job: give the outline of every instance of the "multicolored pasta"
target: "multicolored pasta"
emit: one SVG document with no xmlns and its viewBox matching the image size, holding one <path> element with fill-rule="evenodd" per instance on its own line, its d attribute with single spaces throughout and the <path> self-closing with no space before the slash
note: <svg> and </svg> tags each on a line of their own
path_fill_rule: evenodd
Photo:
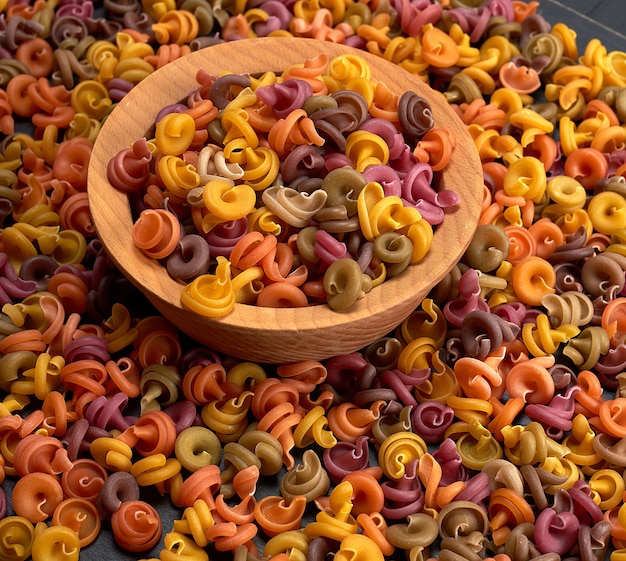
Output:
<svg viewBox="0 0 626 561">
<path fill-rule="evenodd" d="M 46 560 L 61 546 L 67 559 L 89 554 L 89 541 L 100 520 L 104 531 L 96 540 L 117 540 L 117 551 L 146 551 L 152 557 L 228 555 L 236 560 L 417 558 L 525 560 L 533 555 L 547 558 L 622 559 L 626 547 L 624 488 L 624 53 L 608 51 L 598 39 L 579 47 L 574 30 L 548 23 L 535 2 L 107 2 L 96 8 L 90 4 L 0 3 L 0 558 Z M 367 348 L 320 362 L 265 367 L 199 348 L 156 315 L 137 290 L 128 285 L 98 242 L 84 202 L 91 148 L 107 115 L 141 79 L 193 49 L 250 36 L 300 35 L 338 41 L 372 52 L 408 70 L 443 93 L 474 139 L 485 173 L 482 221 L 466 254 L 406 321 Z M 298 295 L 294 303 L 326 301 L 320 270 L 349 257 L 360 280 L 356 293 L 393 276 L 406 260 L 389 253 L 410 241 L 414 262 L 428 249 L 419 244 L 455 200 L 452 193 L 428 188 L 453 155 L 454 138 L 432 124 L 422 101 L 410 93 L 396 97 L 385 86 L 373 84 L 359 58 L 331 60 L 325 54 L 282 72 L 255 77 L 198 75 L 198 88 L 156 117 L 154 138 L 141 139 L 111 161 L 109 180 L 129 195 L 136 215 L 145 210 L 177 213 L 175 221 L 185 224 L 168 259 L 184 283 L 216 271 L 234 252 L 252 265 L 231 278 L 232 292 L 196 282 L 203 309 L 224 311 L 231 303 L 285 302 L 285 290 Z M 170 531 L 140 495 L 154 491 L 183 514 Z M 368 216 L 379 203 L 403 224 L 399 232 L 390 221 L 362 220 L 371 239 L 363 238 L 358 199 Z M 217 180 L 221 194 L 209 210 L 199 186 Z M 256 200 L 243 217 L 225 209 L 230 198 Z M 285 289 L 283 293 L 260 297 L 269 279 Z M 269 251 L 255 258 L 258 240 L 268 240 Z M 278 113 L 256 103 L 263 95 L 278 108 Z M 184 130 L 184 151 L 171 133 Z"/>
<path fill-rule="evenodd" d="M 409 249 L 411 264 L 423 259 L 432 239 L 431 226 L 442 222 L 445 208 L 460 203 L 452 192 L 436 194 L 432 187 L 432 171 L 425 175 L 418 192 L 416 180 L 409 172 L 409 162 L 416 162 L 406 142 L 418 142 L 433 125 L 429 103 L 417 95 L 402 99 L 400 118 L 394 108 L 401 102 L 380 83 L 366 91 L 350 90 L 344 83 L 368 85 L 369 71 L 360 60 L 332 61 L 325 57 L 303 64 L 314 79 L 323 80 L 327 69 L 330 91 L 317 92 L 310 82 L 287 73 L 282 78 L 269 73 L 257 82 L 245 76 L 198 77 L 202 85 L 187 101 L 198 98 L 197 105 L 206 101 L 211 117 L 193 120 L 185 102 L 166 108 L 156 117 L 154 139 L 137 141 L 132 149 L 125 150 L 110 162 L 107 170 L 113 184 L 125 192 L 134 191 L 140 183 L 151 182 L 150 209 L 142 209 L 133 229 L 136 242 L 148 256 L 159 259 L 168 256 L 173 248 L 148 235 L 160 223 L 154 213 L 171 212 L 172 221 L 180 210 L 159 208 L 164 197 L 176 204 L 189 204 L 199 234 L 210 242 L 212 230 L 247 220 L 249 234 L 269 234 L 255 227 L 262 213 L 270 213 L 289 233 L 308 228 L 320 217 L 322 232 L 329 232 L 327 243 L 341 244 L 336 237 L 340 232 L 361 230 L 369 241 L 388 231 L 406 231 L 405 244 Z M 313 295 L 313 273 L 320 279 L 320 273 L 305 261 L 294 272 L 285 264 L 278 279 L 266 270 L 265 278 L 255 280 L 260 286 L 240 297 L 238 301 L 266 306 L 301 306 L 309 303 L 309 294 Z M 377 194 L 368 206 L 357 207 L 357 192 L 351 192 L 344 181 L 366 183 L 360 173 L 375 166 L 398 171 L 406 183 L 403 198 Z M 219 304 L 203 294 L 216 284 L 211 281 L 216 261 L 209 261 L 209 270 L 187 275 L 170 271 L 179 280 L 198 279 L 183 291 L 182 301 L 201 314 L 222 315 L 233 307 L 228 288 L 217 299 L 229 299 L 231 304 Z M 251 266 L 246 259 L 239 264 L 237 244 L 244 241 L 243 230 L 233 246 L 220 247 L 215 257 L 228 257 L 234 269 L 216 263 L 221 276 L 232 277 Z M 367 213 L 380 213 L 372 207 L 380 197 L 389 203 L 396 197 L 393 221 L 383 224 L 368 224 Z M 389 273 L 371 273 L 363 256 L 358 264 L 376 284 L 401 272 L 402 266 L 393 266 Z M 310 179 L 315 168 L 329 177 L 316 187 L 302 190 L 299 184 Z M 201 146 L 197 153 L 189 151 L 197 145 L 194 138 L 208 122 L 211 143 Z M 325 298 L 333 309 L 348 309 L 355 299 Z M 309 283 L 303 293 L 281 283 L 284 277 L 303 279 L 297 284 Z M 164 236 L 176 246 L 179 236 L 173 224 Z M 344 217 L 341 191 L 354 199 Z M 324 300 L 321 290 L 329 291 L 330 279 L 316 289 L 320 295 L 314 301 Z M 410 120 L 421 111 L 425 122 L 418 127 Z M 293 186 L 275 183 L 281 168 L 283 180 L 292 179 Z M 351 180 L 338 178 L 352 169 L 356 175 Z M 445 166 L 444 156 L 437 156 L 438 170 Z M 336 149 L 325 147 L 327 139 L 339 144 Z M 403 125 L 407 138 L 392 123 Z M 332 165 L 328 164 L 333 157 L 344 157 Z M 423 170 L 431 170 L 429 163 L 421 163 Z M 257 204 L 255 192 L 261 192 L 261 201 Z M 337 119 L 349 119 L 349 127 Z M 419 154 L 428 153 L 425 143 Z M 218 117 L 211 107 L 223 111 Z M 350 257 L 344 249 L 340 256 Z M 339 198 L 331 194 L 338 189 Z"/>
</svg>

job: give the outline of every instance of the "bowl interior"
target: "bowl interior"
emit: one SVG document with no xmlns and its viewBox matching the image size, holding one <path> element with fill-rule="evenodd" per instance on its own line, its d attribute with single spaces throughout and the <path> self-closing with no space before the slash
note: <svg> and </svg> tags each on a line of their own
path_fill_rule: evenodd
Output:
<svg viewBox="0 0 626 561">
<path fill-rule="evenodd" d="M 99 238 L 118 267 L 148 298 L 161 313 L 180 329 L 202 344 L 235 357 L 267 363 L 278 363 L 320 359 L 357 350 L 390 332 L 412 312 L 435 284 L 445 276 L 460 258 L 471 240 L 479 220 L 483 191 L 482 168 L 473 141 L 462 122 L 449 107 L 443 95 L 432 90 L 417 78 L 386 60 L 343 45 L 299 38 L 260 38 L 223 43 L 195 52 L 172 62 L 145 78 L 120 101 L 103 126 L 93 149 L 88 175 L 88 193 L 91 212 Z M 271 70 L 278 72 L 315 56 L 324 51 L 332 58 L 345 54 L 357 55 L 367 61 L 375 81 L 383 83 L 396 94 L 411 90 L 428 99 L 432 107 L 436 126 L 451 129 L 457 138 L 452 161 L 441 175 L 440 188 L 451 189 L 459 194 L 461 201 L 436 229 L 431 249 L 421 262 L 411 266 L 400 275 L 373 289 L 348 312 L 336 312 L 323 305 L 294 309 L 277 309 L 237 304 L 234 311 L 226 317 L 212 320 L 180 307 L 181 284 L 171 278 L 161 264 L 147 257 L 134 245 L 130 236 L 133 222 L 127 196 L 113 187 L 107 180 L 106 168 L 110 159 L 144 135 L 151 127 L 158 112 L 165 106 L 185 98 L 197 86 L 196 71 L 201 68 L 212 74 L 225 72 L 255 74 Z"/>
</svg>

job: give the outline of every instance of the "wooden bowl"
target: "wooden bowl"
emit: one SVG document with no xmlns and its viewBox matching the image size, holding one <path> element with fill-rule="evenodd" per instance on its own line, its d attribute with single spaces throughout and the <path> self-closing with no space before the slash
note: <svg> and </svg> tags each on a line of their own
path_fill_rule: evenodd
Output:
<svg viewBox="0 0 626 561">
<path fill-rule="evenodd" d="M 99 134 L 91 156 L 88 179 L 88 193 L 91 212 L 99 237 L 116 265 L 170 322 L 203 345 L 239 358 L 264 363 L 289 363 L 308 359 L 317 360 L 358 350 L 390 332 L 412 313 L 435 284 L 442 280 L 464 253 L 477 227 L 483 195 L 483 180 L 481 164 L 472 139 L 460 119 L 454 114 L 441 94 L 432 90 L 416 77 L 384 59 L 342 45 L 299 38 L 258 38 L 222 43 L 190 54 L 149 75 L 127 94 L 112 112 Z M 373 289 L 348 312 L 336 312 L 324 305 L 293 309 L 277 309 L 238 304 L 230 315 L 219 319 L 206 318 L 181 307 L 181 284 L 172 279 L 161 264 L 147 257 L 132 243 L 131 232 L 133 222 L 127 196 L 114 188 L 107 180 L 106 167 L 111 158 L 147 133 L 153 124 L 157 113 L 165 106 L 185 98 L 197 85 L 195 77 L 199 67 L 214 75 L 224 71 L 255 74 L 271 70 L 279 72 L 290 66 L 314 57 L 323 51 L 332 58 L 344 54 L 355 54 L 365 59 L 371 68 L 373 80 L 384 83 L 397 94 L 411 90 L 428 99 L 432 106 L 436 126 L 453 129 L 457 142 L 452 161 L 442 175 L 442 188 L 452 189 L 460 195 L 461 202 L 436 229 L 432 246 L 425 258 L 396 277 Z"/>
</svg>

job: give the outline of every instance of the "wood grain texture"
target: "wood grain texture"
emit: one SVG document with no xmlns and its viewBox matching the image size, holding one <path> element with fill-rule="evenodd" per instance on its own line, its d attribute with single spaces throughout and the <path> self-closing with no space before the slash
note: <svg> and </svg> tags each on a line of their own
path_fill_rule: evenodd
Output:
<svg viewBox="0 0 626 561">
<path fill-rule="evenodd" d="M 432 287 L 442 279 L 460 258 L 470 241 L 478 223 L 483 193 L 483 178 L 479 157 L 465 126 L 451 110 L 442 95 L 430 89 L 414 76 L 380 58 L 341 45 L 298 38 L 264 38 L 237 41 L 216 45 L 174 61 L 149 76 L 123 98 L 104 125 L 97 139 L 90 162 L 88 185 L 89 203 L 99 237 L 117 266 L 148 298 L 161 313 L 180 329 L 204 345 L 239 358 L 265 363 L 281 363 L 312 359 L 317 360 L 357 350 L 390 332 L 416 308 Z M 450 128 L 455 132 L 457 143 L 452 162 L 442 175 L 442 188 L 455 190 L 461 197 L 461 204 L 446 216 L 443 224 L 437 227 L 432 248 L 423 261 L 371 291 L 348 312 L 338 313 L 323 305 L 297 309 L 274 309 L 238 304 L 232 314 L 220 319 L 205 318 L 180 307 L 181 285 L 169 277 L 164 267 L 146 257 L 134 245 L 131 238 L 132 220 L 127 196 L 113 188 L 106 179 L 107 162 L 122 149 L 129 147 L 151 127 L 158 111 L 166 105 L 185 98 L 196 85 L 195 74 L 202 67 L 208 72 L 256 73 L 269 70 L 280 71 L 325 51 L 331 58 L 343 54 L 355 54 L 367 61 L 371 68 L 373 80 L 384 83 L 397 94 L 412 90 L 427 98 L 432 105 L 436 126 Z"/>
</svg>

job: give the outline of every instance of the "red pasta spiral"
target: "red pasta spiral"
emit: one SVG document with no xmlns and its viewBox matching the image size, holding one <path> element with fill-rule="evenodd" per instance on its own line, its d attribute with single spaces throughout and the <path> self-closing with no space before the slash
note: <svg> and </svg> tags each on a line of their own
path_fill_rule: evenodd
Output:
<svg viewBox="0 0 626 561">
<path fill-rule="evenodd" d="M 122 503 L 118 510 L 114 512 L 111 518 L 111 526 L 114 538 L 118 545 L 129 551 L 136 552 L 147 551 L 156 545 L 161 538 L 162 530 L 162 521 L 156 509 L 146 502 L 139 500 L 130 500 Z"/>
<path fill-rule="evenodd" d="M 64 494 L 68 497 L 85 499 L 96 505 L 99 494 L 108 477 L 107 471 L 99 464 L 94 460 L 87 458 L 82 459 L 74 460 L 71 468 L 63 473 L 61 479 L 61 484 L 63 488 Z"/>
<path fill-rule="evenodd" d="M 21 440 L 15 449 L 13 460 L 17 474 L 21 476 L 37 472 L 51 474 L 59 474 L 71 467 L 71 463 L 64 448 L 59 440 L 38 434 L 30 434 Z"/>
<path fill-rule="evenodd" d="M 150 167 L 152 159 L 152 155 L 145 139 L 140 139 L 133 144 L 132 148 L 121 151 L 113 158 L 109 162 L 107 168 L 107 177 L 112 185 L 123 192 L 130 192 L 137 191 L 144 188 L 150 174 Z"/>
<path fill-rule="evenodd" d="M 155 454 L 162 454 L 166 456 L 170 456 L 174 450 L 176 435 L 176 426 L 171 418 L 163 411 L 154 410 L 143 414 L 137 421 L 131 429 L 132 433 L 138 439 L 134 445 L 135 450 L 144 457 L 151 456 Z"/>
<path fill-rule="evenodd" d="M 216 399 L 221 399 L 225 396 L 225 392 L 221 387 L 226 380 L 226 372 L 223 365 L 215 363 L 206 365 L 196 365 L 192 367 L 185 373 L 182 386 L 183 392 L 186 398 L 196 405 L 205 405 Z"/>
</svg>

